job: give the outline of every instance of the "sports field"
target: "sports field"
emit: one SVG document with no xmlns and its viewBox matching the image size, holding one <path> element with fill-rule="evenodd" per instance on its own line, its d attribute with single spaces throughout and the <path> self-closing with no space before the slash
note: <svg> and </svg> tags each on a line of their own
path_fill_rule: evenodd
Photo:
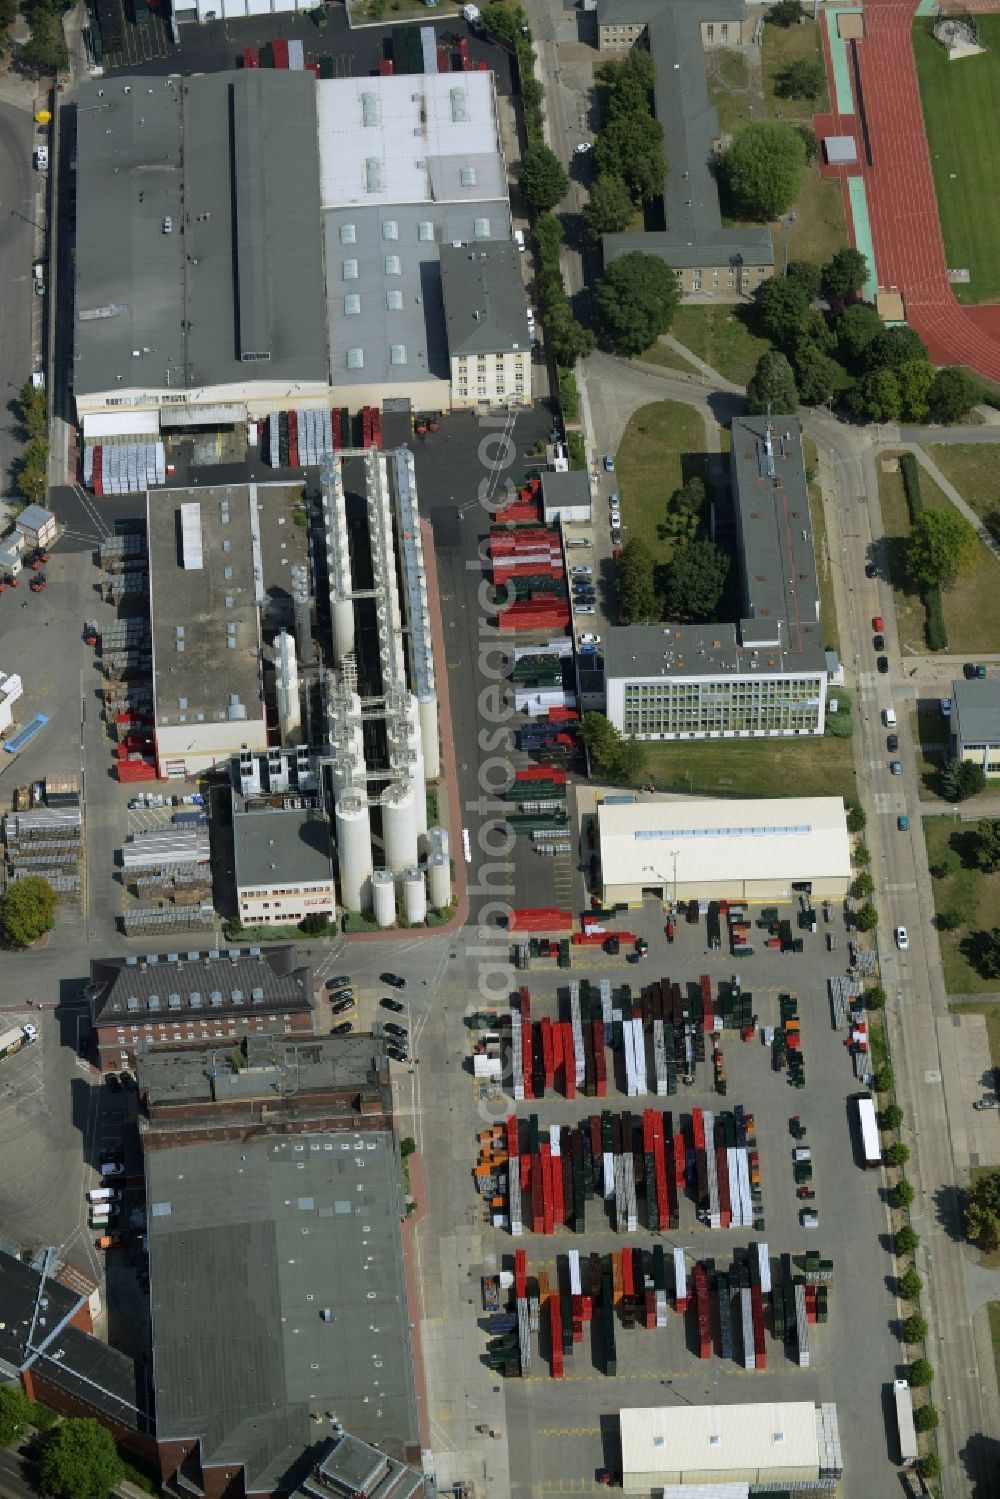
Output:
<svg viewBox="0 0 1000 1499">
<path fill-rule="evenodd" d="M 914 30 L 914 47 L 922 104 L 948 268 L 970 270 L 970 284 L 952 284 L 957 301 L 970 304 L 1000 300 L 1000 130 L 1000 14 L 975 16 L 984 53 L 950 62 L 944 48 L 933 38 L 931 18 L 917 19 Z"/>
</svg>

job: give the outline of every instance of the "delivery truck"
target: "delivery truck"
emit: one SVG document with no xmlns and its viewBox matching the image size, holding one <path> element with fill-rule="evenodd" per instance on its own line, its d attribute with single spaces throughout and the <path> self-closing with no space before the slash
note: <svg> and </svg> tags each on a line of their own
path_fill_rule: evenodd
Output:
<svg viewBox="0 0 1000 1499">
<path fill-rule="evenodd" d="M 862 1163 L 865 1169 L 875 1169 L 882 1165 L 882 1157 L 877 1119 L 874 1101 L 871 1094 L 867 1092 L 858 1095 L 857 1101 L 861 1140 Z"/>
<path fill-rule="evenodd" d="M 0 1059 L 10 1056 L 36 1041 L 38 1037 L 38 1032 L 35 1026 L 29 1024 L 11 1029 L 0 1035 Z"/>
<path fill-rule="evenodd" d="M 916 1463 L 918 1456 L 918 1446 L 913 1413 L 912 1392 L 906 1380 L 895 1380 L 893 1386 L 901 1461 L 905 1465 Z"/>
</svg>

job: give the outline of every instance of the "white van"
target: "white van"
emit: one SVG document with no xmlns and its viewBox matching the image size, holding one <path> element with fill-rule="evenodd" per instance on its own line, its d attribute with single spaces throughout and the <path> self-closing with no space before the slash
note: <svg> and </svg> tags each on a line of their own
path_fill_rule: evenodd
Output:
<svg viewBox="0 0 1000 1499">
<path fill-rule="evenodd" d="M 120 1199 L 120 1190 L 105 1186 L 89 1190 L 85 1195 L 89 1204 L 105 1204 L 116 1202 Z"/>
<path fill-rule="evenodd" d="M 897 725 L 897 716 L 894 708 L 890 707 L 883 711 L 883 719 L 884 725 L 888 728 L 895 728 Z"/>
</svg>

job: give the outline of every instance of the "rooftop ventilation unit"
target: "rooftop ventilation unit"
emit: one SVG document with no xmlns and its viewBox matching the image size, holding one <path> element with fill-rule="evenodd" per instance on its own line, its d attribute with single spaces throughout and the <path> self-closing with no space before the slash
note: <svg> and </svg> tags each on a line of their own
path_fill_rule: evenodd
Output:
<svg viewBox="0 0 1000 1499">
<path fill-rule="evenodd" d="M 183 566 L 185 570 L 203 570 L 203 549 L 200 504 L 196 502 L 187 502 L 181 505 L 181 533 Z"/>
</svg>

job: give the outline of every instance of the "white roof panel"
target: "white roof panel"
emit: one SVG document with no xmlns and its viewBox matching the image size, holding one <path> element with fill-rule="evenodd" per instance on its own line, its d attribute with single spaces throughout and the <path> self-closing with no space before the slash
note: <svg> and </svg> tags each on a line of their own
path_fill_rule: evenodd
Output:
<svg viewBox="0 0 1000 1499">
<path fill-rule="evenodd" d="M 811 1401 L 714 1406 L 620 1409 L 620 1423 L 623 1472 L 627 1490 L 630 1474 L 680 1473 L 719 1474 L 736 1471 L 813 1470 L 818 1478 L 819 1462 L 815 1409 Z"/>
<path fill-rule="evenodd" d="M 827 878 L 850 878 L 851 861 L 844 803 L 839 796 L 735 801 L 682 799 L 599 805 L 598 814 L 603 875 L 605 886 L 649 883 L 643 872 L 651 867 L 661 878 L 681 884 L 762 880 L 802 881 Z M 672 864 L 676 853 L 676 877 Z"/>
<path fill-rule="evenodd" d="M 111 411 L 83 414 L 84 440 L 93 440 L 114 436 L 159 436 L 159 412 L 120 408 Z"/>
<path fill-rule="evenodd" d="M 460 86 L 456 89 L 454 73 L 319 80 L 317 85 L 322 207 L 441 201 L 442 181 L 456 199 L 487 199 L 505 196 L 505 180 L 499 149 L 492 74 L 481 70 L 462 74 Z M 463 189 L 460 176 L 464 167 L 472 167 L 476 185 Z M 454 93 L 461 93 L 460 108 L 455 107 Z"/>
</svg>

